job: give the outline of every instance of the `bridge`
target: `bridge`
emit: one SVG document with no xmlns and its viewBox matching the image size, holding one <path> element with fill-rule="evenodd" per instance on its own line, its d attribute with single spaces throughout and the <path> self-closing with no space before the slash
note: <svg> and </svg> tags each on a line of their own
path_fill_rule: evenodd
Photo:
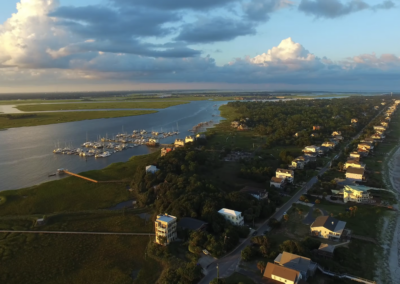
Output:
<svg viewBox="0 0 400 284">
<path fill-rule="evenodd" d="M 57 172 L 61 174 L 63 173 L 80 178 L 94 183 L 125 183 L 130 181 L 119 180 L 109 181 L 98 181 L 81 175 L 73 173 L 65 169 L 58 169 Z"/>
</svg>

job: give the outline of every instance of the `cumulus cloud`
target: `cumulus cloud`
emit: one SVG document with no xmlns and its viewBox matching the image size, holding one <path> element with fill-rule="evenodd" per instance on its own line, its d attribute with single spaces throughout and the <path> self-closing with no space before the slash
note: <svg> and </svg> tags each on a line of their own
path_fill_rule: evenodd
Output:
<svg viewBox="0 0 400 284">
<path fill-rule="evenodd" d="M 180 33 L 176 38 L 178 40 L 184 41 L 192 43 L 207 43 L 221 41 L 228 41 L 240 36 L 248 35 L 252 35 L 256 33 L 256 31 L 254 27 L 251 23 L 233 19 L 229 18 L 217 17 L 215 18 L 204 18 L 200 19 L 196 22 L 191 24 L 184 25 Z"/>
<path fill-rule="evenodd" d="M 340 0 L 301 0 L 301 1 L 298 7 L 299 10 L 307 14 L 316 16 L 317 18 L 321 17 L 330 18 L 336 18 L 364 10 L 368 9 L 372 10 L 387 9 L 392 9 L 395 5 L 393 1 L 384 1 L 381 3 L 372 6 L 365 2 L 361 0 L 350 0 L 344 2 Z"/>
</svg>

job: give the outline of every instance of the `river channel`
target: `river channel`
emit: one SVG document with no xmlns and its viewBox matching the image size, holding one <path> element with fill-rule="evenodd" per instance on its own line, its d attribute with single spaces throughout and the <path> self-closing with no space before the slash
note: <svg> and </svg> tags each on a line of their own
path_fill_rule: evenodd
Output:
<svg viewBox="0 0 400 284">
<path fill-rule="evenodd" d="M 53 150 L 58 144 L 60 147 L 71 146 L 75 148 L 80 147 L 87 137 L 93 142 L 100 137 L 110 136 L 125 132 L 130 133 L 134 130 L 161 131 L 170 131 L 175 130 L 179 127 L 180 134 L 160 140 L 162 144 L 171 143 L 177 138 L 182 138 L 191 134 L 188 130 L 199 123 L 212 120 L 217 124 L 221 119 L 218 108 L 228 102 L 214 101 L 196 101 L 190 103 L 161 109 L 156 113 L 146 115 L 106 119 L 100 119 L 30 127 L 13 128 L 0 132 L 0 191 L 27 187 L 60 178 L 58 176 L 48 177 L 50 173 L 55 173 L 58 168 L 65 168 L 72 172 L 78 173 L 90 170 L 101 169 L 113 163 L 127 161 L 131 156 L 147 154 L 155 150 L 144 146 L 140 146 L 115 153 L 106 158 L 98 159 L 93 157 L 87 158 L 71 155 L 53 154 Z"/>
</svg>

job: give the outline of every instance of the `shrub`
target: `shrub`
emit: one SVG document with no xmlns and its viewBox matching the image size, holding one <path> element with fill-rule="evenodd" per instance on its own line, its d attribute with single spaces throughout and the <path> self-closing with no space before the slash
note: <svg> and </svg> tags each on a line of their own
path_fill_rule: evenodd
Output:
<svg viewBox="0 0 400 284">
<path fill-rule="evenodd" d="M 3 196 L 0 196 L 0 205 L 4 204 L 7 200 L 7 198 Z"/>
</svg>

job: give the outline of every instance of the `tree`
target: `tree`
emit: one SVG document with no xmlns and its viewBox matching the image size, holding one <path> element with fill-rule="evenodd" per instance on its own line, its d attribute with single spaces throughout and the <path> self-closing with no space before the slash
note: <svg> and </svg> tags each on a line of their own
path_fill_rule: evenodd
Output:
<svg viewBox="0 0 400 284">
<path fill-rule="evenodd" d="M 302 195 L 299 199 L 300 201 L 304 201 L 306 198 L 306 197 Z"/>
<path fill-rule="evenodd" d="M 355 214 L 358 209 L 358 207 L 357 206 L 353 206 L 354 215 L 355 217 Z"/>
<path fill-rule="evenodd" d="M 254 255 L 254 253 L 253 249 L 249 246 L 246 247 L 246 248 L 242 250 L 241 255 L 241 256 L 244 261 L 250 261 Z"/>
<path fill-rule="evenodd" d="M 353 209 L 353 207 L 349 207 L 350 212 L 350 216 L 354 215 L 353 214 L 354 207 Z"/>
<path fill-rule="evenodd" d="M 264 270 L 266 266 L 266 265 L 264 261 L 259 261 L 257 264 L 257 268 L 259 269 L 262 274 Z"/>
<path fill-rule="evenodd" d="M 225 279 L 219 279 L 215 278 L 209 283 L 212 284 L 225 284 L 226 283 Z"/>
<path fill-rule="evenodd" d="M 315 202 L 316 204 L 320 204 L 321 203 L 319 199 L 316 199 Z"/>
<path fill-rule="evenodd" d="M 344 167 L 344 166 L 343 162 L 339 162 L 338 165 L 339 170 L 342 171 L 343 171 Z"/>
<path fill-rule="evenodd" d="M 305 203 L 309 203 L 309 200 L 307 199 L 304 200 Z"/>
</svg>

